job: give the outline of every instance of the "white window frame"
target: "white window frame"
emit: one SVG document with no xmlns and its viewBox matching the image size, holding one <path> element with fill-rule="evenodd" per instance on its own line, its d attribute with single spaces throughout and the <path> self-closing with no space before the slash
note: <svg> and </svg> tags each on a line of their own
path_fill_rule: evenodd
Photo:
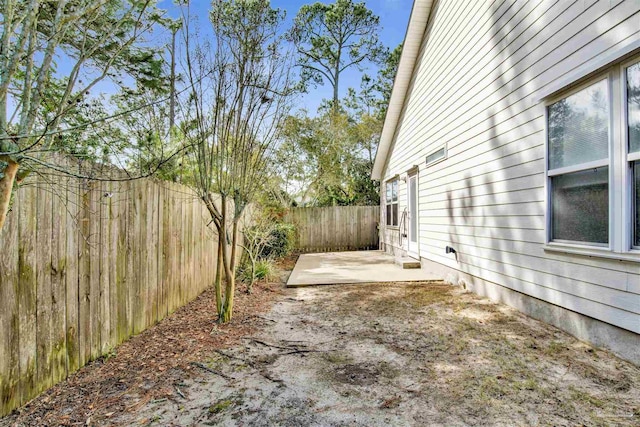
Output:
<svg viewBox="0 0 640 427">
<path fill-rule="evenodd" d="M 633 246 L 634 221 L 633 180 L 631 163 L 636 160 L 640 160 L 640 153 L 629 153 L 627 106 L 626 73 L 627 67 L 640 62 L 640 54 L 626 60 L 620 61 L 597 74 L 579 83 L 570 85 L 552 97 L 546 98 L 544 104 L 545 168 L 545 250 L 573 253 L 584 255 L 640 262 L 640 247 Z M 553 104 L 605 79 L 607 80 L 609 104 L 609 158 L 579 165 L 549 170 L 549 144 L 548 107 Z M 608 244 L 552 240 L 552 198 L 551 177 L 605 166 L 609 168 L 609 240 Z"/>
<path fill-rule="evenodd" d="M 388 228 L 399 228 L 399 218 L 400 214 L 399 209 L 399 176 L 396 176 L 385 181 L 385 226 Z M 387 213 L 390 208 L 392 209 L 392 205 L 398 205 L 396 218 L 396 224 L 393 224 L 393 210 L 391 215 L 392 217 L 392 224 L 387 224 Z M 392 200 L 387 200 L 387 186 L 392 184 Z M 393 185 L 394 181 L 396 185 L 396 201 L 393 200 Z"/>
<path fill-rule="evenodd" d="M 640 151 L 633 153 L 629 152 L 628 111 L 627 82 L 627 68 L 633 65 L 640 63 L 640 55 L 637 55 L 619 65 L 619 74 L 621 93 L 621 117 L 622 117 L 620 129 L 623 149 L 620 155 L 623 166 L 626 162 L 626 167 L 620 167 L 626 171 L 622 177 L 626 190 L 623 197 L 624 209 L 623 223 L 626 229 L 631 231 L 626 234 L 625 247 L 629 248 L 630 252 L 640 254 L 640 246 L 634 245 L 634 231 L 636 218 L 635 205 L 633 190 L 633 174 L 632 163 L 636 161 L 640 161 Z"/>
<path fill-rule="evenodd" d="M 446 143 L 440 146 L 439 146 L 435 149 L 430 151 L 425 157 L 425 164 L 428 168 L 429 167 L 436 164 L 441 162 L 447 159 L 448 154 L 447 149 L 447 145 Z M 441 150 L 445 151 L 442 157 L 432 161 L 428 162 L 428 157 Z"/>
</svg>

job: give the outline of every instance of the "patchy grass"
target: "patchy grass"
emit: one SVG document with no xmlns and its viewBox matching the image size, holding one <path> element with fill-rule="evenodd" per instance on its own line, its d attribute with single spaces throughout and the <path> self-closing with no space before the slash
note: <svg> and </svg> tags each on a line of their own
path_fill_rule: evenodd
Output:
<svg viewBox="0 0 640 427">
<path fill-rule="evenodd" d="M 411 404 L 395 400 L 387 406 L 397 405 L 407 411 L 421 404 L 436 408 L 437 415 L 427 418 L 412 418 L 408 423 L 473 424 L 595 424 L 640 425 L 637 408 L 640 404 L 640 369 L 609 354 L 579 341 L 555 328 L 532 319 L 507 307 L 476 296 L 457 287 L 430 283 L 419 284 L 411 283 L 313 289 L 297 293 L 301 297 L 306 294 L 313 295 L 313 306 L 300 307 L 313 325 L 322 325 L 323 320 L 340 319 L 341 331 L 348 331 L 342 339 L 360 347 L 368 345 L 381 346 L 391 354 L 400 356 L 404 361 L 395 365 L 401 374 L 391 379 L 392 383 L 405 375 L 421 384 L 418 396 L 429 396 L 424 402 L 414 396 Z M 388 395 L 393 395 L 403 387 L 388 387 Z M 379 357 L 392 357 L 381 350 L 375 350 Z M 324 355 L 323 359 L 330 362 L 334 356 Z M 367 385 L 375 388 L 379 381 Z"/>
<path fill-rule="evenodd" d="M 229 399 L 224 399 L 220 401 L 209 407 L 209 409 L 208 410 L 210 414 L 218 414 L 224 411 L 233 405 L 233 401 Z"/>
</svg>

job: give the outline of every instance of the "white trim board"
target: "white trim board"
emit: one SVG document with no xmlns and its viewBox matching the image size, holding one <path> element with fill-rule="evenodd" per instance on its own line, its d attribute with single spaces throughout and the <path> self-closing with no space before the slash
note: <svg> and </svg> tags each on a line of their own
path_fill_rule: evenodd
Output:
<svg viewBox="0 0 640 427">
<path fill-rule="evenodd" d="M 403 49 L 395 79 L 389 104 L 371 176 L 375 180 L 380 180 L 388 157 L 409 89 L 420 52 L 424 35 L 435 0 L 415 0 L 403 46 Z"/>
<path fill-rule="evenodd" d="M 606 55 L 602 55 L 592 59 L 564 77 L 553 82 L 541 90 L 534 103 L 538 103 L 551 97 L 561 91 L 564 91 L 572 85 L 579 81 L 612 65 L 617 62 L 620 62 L 624 57 L 633 53 L 640 48 L 640 35 L 636 39 L 619 48 L 612 51 Z"/>
</svg>

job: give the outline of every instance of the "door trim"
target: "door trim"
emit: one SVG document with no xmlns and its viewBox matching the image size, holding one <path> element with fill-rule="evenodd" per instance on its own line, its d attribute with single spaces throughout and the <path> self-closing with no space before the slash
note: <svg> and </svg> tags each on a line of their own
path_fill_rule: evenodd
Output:
<svg viewBox="0 0 640 427">
<path fill-rule="evenodd" d="M 418 171 L 414 170 L 408 173 L 407 182 L 407 198 L 408 216 L 407 220 L 408 224 L 407 249 L 407 254 L 419 260 L 420 258 L 420 247 L 419 243 L 420 237 L 419 228 L 419 208 Z M 412 232 L 415 233 L 415 242 L 412 242 Z M 414 224 L 415 219 L 415 230 L 413 230 Z M 413 182 L 413 190 L 412 187 L 412 180 Z M 412 206 L 413 203 L 416 206 Z"/>
</svg>

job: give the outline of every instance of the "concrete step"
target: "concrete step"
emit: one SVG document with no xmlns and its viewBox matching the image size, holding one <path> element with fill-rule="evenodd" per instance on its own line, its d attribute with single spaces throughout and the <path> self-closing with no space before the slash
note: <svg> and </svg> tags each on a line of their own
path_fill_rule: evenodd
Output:
<svg viewBox="0 0 640 427">
<path fill-rule="evenodd" d="M 420 261 L 410 257 L 399 257 L 401 258 L 396 258 L 396 263 L 404 269 L 420 269 L 421 265 Z"/>
</svg>

